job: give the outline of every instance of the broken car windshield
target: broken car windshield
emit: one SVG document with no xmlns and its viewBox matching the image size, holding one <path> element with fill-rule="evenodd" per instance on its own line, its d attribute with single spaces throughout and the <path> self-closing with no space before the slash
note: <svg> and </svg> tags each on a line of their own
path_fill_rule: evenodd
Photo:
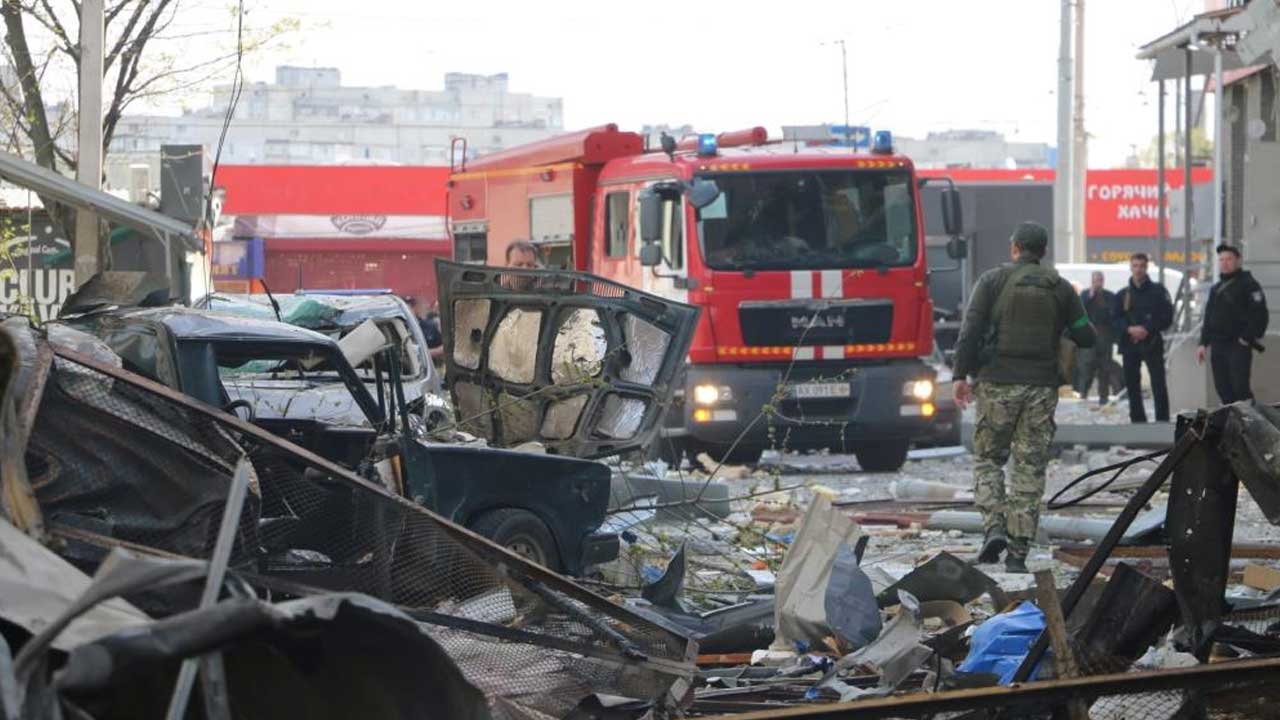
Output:
<svg viewBox="0 0 1280 720">
<path fill-rule="evenodd" d="M 814 269 L 860 267 L 905 266 L 914 264 L 918 254 L 912 186 L 908 171 L 880 172 L 833 170 L 718 174 L 712 177 L 722 190 L 716 201 L 698 211 L 698 229 L 707 266 L 720 270 Z"/>
<path fill-rule="evenodd" d="M 337 372 L 321 353 L 313 351 L 307 351 L 292 355 L 278 355 L 267 357 L 243 355 L 225 351 L 221 347 L 217 351 L 217 359 L 220 376 L 232 379 L 257 378 L 284 379 L 326 377 L 333 379 L 338 377 Z"/>
</svg>

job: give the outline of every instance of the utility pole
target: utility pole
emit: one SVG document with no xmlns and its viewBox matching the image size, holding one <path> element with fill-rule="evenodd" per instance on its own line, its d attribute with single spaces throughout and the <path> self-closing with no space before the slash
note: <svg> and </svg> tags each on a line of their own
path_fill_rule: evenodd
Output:
<svg viewBox="0 0 1280 720">
<path fill-rule="evenodd" d="M 1163 286 L 1165 281 L 1166 245 L 1168 234 L 1167 219 L 1168 215 L 1165 142 L 1166 138 L 1165 89 L 1165 82 L 1162 78 L 1158 83 L 1158 125 L 1157 148 L 1157 207 L 1158 211 L 1157 228 L 1157 249 L 1155 255 L 1159 268 L 1157 281 Z"/>
<path fill-rule="evenodd" d="M 1213 248 L 1216 249 L 1223 241 L 1223 227 L 1225 213 L 1223 191 L 1225 180 L 1225 170 L 1223 162 L 1223 147 L 1225 135 L 1226 101 L 1223 73 L 1223 61 L 1221 41 L 1214 47 L 1214 74 L 1215 102 L 1213 164 L 1213 201 L 1214 205 L 1213 220 Z M 1206 272 L 1202 274 L 1202 278 L 1215 278 L 1218 273 L 1216 263 L 1212 262 L 1213 253 L 1205 252 Z"/>
<path fill-rule="evenodd" d="M 1082 263 L 1087 260 L 1086 215 L 1087 141 L 1084 118 L 1084 59 L 1085 55 L 1084 34 L 1084 10 L 1085 0 L 1075 0 L 1075 43 L 1073 89 L 1073 134 L 1072 167 L 1073 171 L 1072 188 L 1072 241 L 1070 261 L 1074 263 Z"/>
<path fill-rule="evenodd" d="M 844 121 L 846 145 L 850 145 L 851 133 L 849 111 L 849 92 L 848 81 L 847 52 L 845 39 L 838 40 L 841 49 L 842 59 L 844 101 Z"/>
<path fill-rule="evenodd" d="M 103 159 L 102 96 L 103 78 L 104 22 L 104 0 L 82 0 L 80 12 L 80 48 L 77 181 L 95 189 L 101 189 Z M 84 209 L 78 209 L 76 213 L 75 232 L 75 283 L 78 288 L 99 271 L 100 241 L 99 221 L 97 215 Z"/>
<path fill-rule="evenodd" d="M 1193 58 L 1192 50 L 1190 46 L 1184 48 L 1184 88 L 1183 92 L 1185 117 L 1184 124 L 1183 150 L 1184 238 L 1184 256 L 1183 279 L 1181 287 L 1181 298 L 1184 304 L 1182 330 L 1190 330 L 1191 314 L 1187 309 L 1190 297 L 1189 282 L 1192 266 L 1191 259 L 1194 211 L 1193 202 L 1192 167 L 1193 160 L 1191 138 L 1192 138 L 1193 108 L 1191 99 Z"/>
<path fill-rule="evenodd" d="M 1071 214 L 1072 162 L 1071 119 L 1071 90 L 1072 74 L 1071 51 L 1071 0 L 1061 0 L 1059 57 L 1058 61 L 1057 116 L 1057 158 L 1056 162 L 1053 205 L 1054 211 L 1054 259 L 1060 263 L 1070 256 Z"/>
</svg>

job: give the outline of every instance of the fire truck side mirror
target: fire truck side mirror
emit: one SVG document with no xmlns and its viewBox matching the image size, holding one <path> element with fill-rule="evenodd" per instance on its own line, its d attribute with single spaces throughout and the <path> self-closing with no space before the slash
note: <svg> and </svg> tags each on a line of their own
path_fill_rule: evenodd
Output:
<svg viewBox="0 0 1280 720">
<path fill-rule="evenodd" d="M 963 231 L 963 219 L 959 192 L 953 188 L 943 189 L 940 196 L 942 204 L 942 211 L 945 233 L 953 237 L 960 235 Z"/>
<path fill-rule="evenodd" d="M 640 247 L 639 260 L 642 267 L 656 267 L 661 264 L 663 255 L 661 246 L 655 242 L 646 242 Z"/>
<path fill-rule="evenodd" d="M 638 195 L 640 231 L 641 239 L 646 245 L 659 242 L 662 237 L 662 200 L 660 196 L 651 190 L 644 190 Z"/>
<path fill-rule="evenodd" d="M 968 252 L 968 243 L 966 239 L 960 236 L 953 236 L 948 241 L 946 247 L 946 252 L 949 258 L 953 260 L 962 260 L 967 258 Z"/>
<path fill-rule="evenodd" d="M 709 180 L 695 179 L 688 190 L 688 202 L 696 209 L 701 209 L 713 203 L 720 196 L 720 189 L 714 180 Z"/>
</svg>

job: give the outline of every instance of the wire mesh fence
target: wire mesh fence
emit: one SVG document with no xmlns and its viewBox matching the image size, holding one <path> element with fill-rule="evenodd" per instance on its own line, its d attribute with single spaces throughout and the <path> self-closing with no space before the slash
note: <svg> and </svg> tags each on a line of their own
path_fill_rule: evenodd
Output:
<svg viewBox="0 0 1280 720">
<path fill-rule="evenodd" d="M 253 476 L 232 553 L 231 571 L 272 599 L 329 591 L 359 591 L 392 603 L 439 631 L 433 635 L 447 649 L 471 682 L 486 693 L 497 716 L 562 716 L 589 692 L 659 700 L 692 666 L 687 639 L 656 625 L 453 524 L 383 487 L 374 462 L 363 464 L 357 476 L 227 415 L 217 413 L 153 384 L 73 354 L 57 357 L 26 452 L 27 467 L 45 518 L 65 556 L 90 571 L 111 546 L 121 544 L 157 553 L 208 559 L 213 547 L 230 477 L 241 455 L 252 462 Z M 168 595 L 139 601 L 159 614 L 187 609 L 195 599 Z M 400 462 L 393 444 L 380 461 Z"/>
</svg>

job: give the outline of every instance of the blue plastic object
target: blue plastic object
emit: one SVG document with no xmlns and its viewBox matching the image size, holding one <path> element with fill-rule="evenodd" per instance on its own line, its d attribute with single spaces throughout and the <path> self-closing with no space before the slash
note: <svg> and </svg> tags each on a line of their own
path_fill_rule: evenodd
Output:
<svg viewBox="0 0 1280 720">
<path fill-rule="evenodd" d="M 700 156 L 713 156 L 717 154 L 718 147 L 716 136 L 713 134 L 706 133 L 698 135 L 697 154 Z"/>
<path fill-rule="evenodd" d="M 893 151 L 893 141 L 891 132 L 886 130 L 880 130 L 875 133 L 872 148 L 872 152 L 878 154 L 891 154 Z"/>
<path fill-rule="evenodd" d="M 1000 685 L 1010 684 L 1016 671 L 1032 644 L 1045 626 L 1044 616 L 1040 609 L 1031 602 L 1024 602 L 1012 611 L 994 616 L 977 628 L 970 640 L 970 651 L 964 662 L 956 669 L 961 672 L 994 674 L 999 676 Z M 1036 666 L 1031 679 L 1036 679 L 1043 661 Z"/>
</svg>

